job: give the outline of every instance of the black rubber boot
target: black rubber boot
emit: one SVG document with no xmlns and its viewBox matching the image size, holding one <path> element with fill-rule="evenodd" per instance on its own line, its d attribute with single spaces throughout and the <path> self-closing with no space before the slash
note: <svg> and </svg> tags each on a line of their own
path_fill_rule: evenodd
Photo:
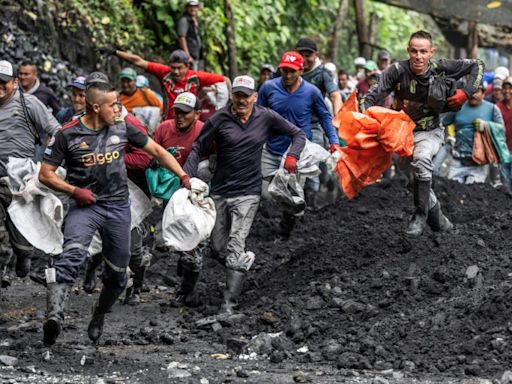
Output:
<svg viewBox="0 0 512 384">
<path fill-rule="evenodd" d="M 182 271 L 183 279 L 180 288 L 177 293 L 175 298 L 171 303 L 173 307 L 179 307 L 184 305 L 190 307 L 198 307 L 201 303 L 198 295 L 196 289 L 196 285 L 199 277 L 199 273 L 182 266 Z"/>
<path fill-rule="evenodd" d="M 116 294 L 108 290 L 104 286 L 97 301 L 94 306 L 93 315 L 88 327 L 88 335 L 91 341 L 95 343 L 97 342 L 101 335 L 103 330 L 104 320 L 105 315 L 115 303 L 119 296 L 119 294 Z"/>
<path fill-rule="evenodd" d="M 23 278 L 27 276 L 30 271 L 31 267 L 31 255 L 17 255 L 16 258 L 16 263 L 15 270 L 17 277 Z"/>
<path fill-rule="evenodd" d="M 97 254 L 92 256 L 88 259 L 83 283 L 83 290 L 87 293 L 91 295 L 96 287 L 96 272 L 97 268 L 101 265 L 102 259 L 102 253 Z"/>
<path fill-rule="evenodd" d="M 220 310 L 221 315 L 223 313 L 230 315 L 234 313 L 234 309 L 237 305 L 237 300 L 241 293 L 243 288 L 243 284 L 245 279 L 245 272 L 243 272 L 231 269 L 227 269 L 227 284 L 226 289 L 224 292 L 224 296 L 223 303 Z"/>
<path fill-rule="evenodd" d="M 126 290 L 126 296 L 124 302 L 125 305 L 136 305 L 140 303 L 140 293 L 143 285 L 146 267 L 137 267 L 134 272 L 133 279 L 133 285 Z"/>
<path fill-rule="evenodd" d="M 448 218 L 442 213 L 441 206 L 438 201 L 435 206 L 431 209 L 430 209 L 428 213 L 427 222 L 433 231 L 440 232 L 446 232 L 451 231 L 454 227 Z"/>
<path fill-rule="evenodd" d="M 293 215 L 287 212 L 283 212 L 283 215 L 281 221 L 279 225 L 278 235 L 284 239 L 288 239 L 289 238 L 291 233 L 295 226 L 296 221 L 296 217 Z"/>
<path fill-rule="evenodd" d="M 64 311 L 66 302 L 68 298 L 71 288 L 68 284 L 51 283 L 47 285 L 47 315 L 46 320 L 43 326 L 43 342 L 47 345 L 54 345 L 62 329 L 62 325 L 64 318 Z"/>
<path fill-rule="evenodd" d="M 416 210 L 412 218 L 409 223 L 408 227 L 404 233 L 408 237 L 416 237 L 421 236 L 426 226 L 426 222 L 428 213 L 428 205 L 430 197 L 431 180 L 420 180 L 422 181 L 416 180 L 414 182 L 414 202 Z"/>
</svg>

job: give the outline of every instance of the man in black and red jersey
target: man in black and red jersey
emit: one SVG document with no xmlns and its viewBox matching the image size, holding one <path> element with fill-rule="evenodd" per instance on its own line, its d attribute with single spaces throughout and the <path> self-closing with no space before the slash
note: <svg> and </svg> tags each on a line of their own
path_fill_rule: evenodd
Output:
<svg viewBox="0 0 512 384">
<path fill-rule="evenodd" d="M 97 342 L 103 330 L 104 317 L 125 288 L 127 282 L 126 271 L 130 258 L 130 237 L 131 217 L 125 160 L 126 146 L 131 145 L 141 148 L 178 176 L 184 186 L 190 188 L 190 179 L 172 155 L 135 127 L 115 119 L 119 106 L 117 93 L 108 83 L 90 83 L 86 93 L 86 113 L 63 127 L 55 136 L 46 150 L 39 177 L 40 182 L 55 190 L 71 195 L 69 211 L 65 221 L 63 251 L 56 259 L 52 268 L 47 269 L 47 317 L 43 328 L 45 345 L 53 345 L 62 329 L 65 303 L 80 269 L 86 258 L 93 235 L 98 230 L 102 238 L 105 267 L 103 275 L 103 287 L 95 307 L 88 329 L 88 335 L 93 342 Z M 64 163 L 67 170 L 66 180 L 60 179 L 54 171 Z"/>
</svg>

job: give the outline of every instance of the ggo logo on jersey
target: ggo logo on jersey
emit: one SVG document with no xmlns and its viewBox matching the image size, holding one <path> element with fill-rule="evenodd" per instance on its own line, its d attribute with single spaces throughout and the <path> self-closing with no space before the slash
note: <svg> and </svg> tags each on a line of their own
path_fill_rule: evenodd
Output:
<svg viewBox="0 0 512 384">
<path fill-rule="evenodd" d="M 108 152 L 104 154 L 90 153 L 82 155 L 81 158 L 82 163 L 87 167 L 91 167 L 95 165 L 104 165 L 105 163 L 110 164 L 114 160 L 119 159 L 120 155 L 119 151 L 114 151 L 112 152 Z"/>
</svg>

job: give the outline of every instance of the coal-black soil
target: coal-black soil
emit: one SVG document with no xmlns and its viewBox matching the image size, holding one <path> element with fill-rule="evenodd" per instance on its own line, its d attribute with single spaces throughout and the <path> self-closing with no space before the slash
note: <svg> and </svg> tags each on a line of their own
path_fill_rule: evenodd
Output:
<svg viewBox="0 0 512 384">
<path fill-rule="evenodd" d="M 0 354 L 18 358 L 14 365 L 0 368 L 0 378 L 6 382 L 135 383 L 189 382 L 194 383 L 286 383 L 291 382 L 338 383 L 491 383 L 491 379 L 499 379 L 512 363 L 512 328 L 511 317 L 512 271 L 510 257 L 512 250 L 512 197 L 487 185 L 466 186 L 438 178 L 434 186 L 444 211 L 457 228 L 453 233 L 441 234 L 428 231 L 414 243 L 406 243 L 399 235 L 413 210 L 411 194 L 396 180 L 386 186 L 378 184 L 368 188 L 352 201 L 343 199 L 317 212 L 307 211 L 287 242 L 274 238 L 278 217 L 266 218 L 258 214 L 246 247 L 256 254 L 256 261 L 248 277 L 240 302 L 239 314 L 230 318 L 213 318 L 220 304 L 225 272 L 215 260 L 206 259 L 199 286 L 204 305 L 194 309 L 163 306 L 173 295 L 178 279 L 175 272 L 177 258 L 156 252 L 154 262 L 148 272 L 147 286 L 151 289 L 142 295 L 143 303 L 135 308 L 118 303 L 107 317 L 105 331 L 99 346 L 92 346 L 85 335 L 91 307 L 98 294 L 88 295 L 78 288 L 72 295 L 64 332 L 57 345 L 49 349 L 41 344 L 41 328 L 45 305 L 45 289 L 29 281 L 14 280 L 12 286 L 2 292 L 0 319 Z"/>
</svg>

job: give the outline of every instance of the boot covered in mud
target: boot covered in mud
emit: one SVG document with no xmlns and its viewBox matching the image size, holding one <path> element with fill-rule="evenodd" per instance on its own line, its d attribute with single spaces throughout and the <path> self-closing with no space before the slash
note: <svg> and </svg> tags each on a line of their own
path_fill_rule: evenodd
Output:
<svg viewBox="0 0 512 384">
<path fill-rule="evenodd" d="M 102 259 L 102 253 L 97 254 L 93 255 L 89 258 L 87 262 L 83 284 L 83 288 L 86 293 L 92 294 L 96 286 L 96 272 L 97 268 L 101 265 Z"/>
<path fill-rule="evenodd" d="M 143 285 L 146 268 L 141 266 L 136 268 L 134 272 L 133 279 L 133 285 L 126 290 L 126 295 L 123 304 L 128 305 L 136 305 L 140 303 L 140 295 Z"/>
<path fill-rule="evenodd" d="M 287 212 L 283 212 L 283 215 L 280 223 L 279 224 L 278 235 L 284 239 L 286 240 L 289 239 L 291 233 L 295 226 L 296 221 L 296 217 L 292 214 Z"/>
<path fill-rule="evenodd" d="M 22 278 L 26 277 L 29 273 L 31 268 L 31 255 L 25 255 L 17 254 L 16 257 L 16 264 L 15 268 L 16 276 Z"/>
<path fill-rule="evenodd" d="M 442 213 L 441 206 L 438 201 L 435 206 L 431 209 L 430 209 L 428 213 L 427 222 L 433 231 L 440 232 L 446 232 L 451 231 L 454 227 L 448 218 Z"/>
<path fill-rule="evenodd" d="M 43 326 L 43 342 L 47 345 L 54 345 L 62 329 L 62 324 L 64 320 L 64 315 L 65 305 L 67 301 L 71 288 L 68 284 L 51 283 L 47 285 L 47 315 L 46 320 Z"/>
<path fill-rule="evenodd" d="M 98 299 L 93 308 L 93 315 L 88 327 L 88 335 L 91 341 L 96 343 L 102 334 L 104 322 L 105 315 L 115 303 L 119 296 L 119 294 L 113 292 L 107 289 L 104 285 Z"/>
<path fill-rule="evenodd" d="M 226 314 L 230 315 L 234 313 L 234 310 L 237 305 L 237 300 L 241 293 L 243 288 L 243 284 L 245 279 L 245 272 L 227 268 L 227 275 L 226 288 L 224 292 L 223 304 L 222 305 L 220 311 L 221 314 Z"/>
<path fill-rule="evenodd" d="M 174 307 L 179 307 L 184 305 L 190 307 L 197 307 L 201 304 L 200 299 L 198 293 L 196 289 L 196 285 L 199 277 L 199 272 L 192 271 L 184 266 L 182 266 L 182 273 L 183 279 L 180 288 L 176 294 L 176 298 L 170 303 Z"/>
<path fill-rule="evenodd" d="M 426 222 L 428 214 L 428 205 L 430 197 L 431 180 L 414 180 L 414 202 L 416 209 L 414 215 L 410 221 L 408 226 L 404 233 L 405 236 L 410 237 L 417 237 L 422 235 L 426 226 Z"/>
</svg>

